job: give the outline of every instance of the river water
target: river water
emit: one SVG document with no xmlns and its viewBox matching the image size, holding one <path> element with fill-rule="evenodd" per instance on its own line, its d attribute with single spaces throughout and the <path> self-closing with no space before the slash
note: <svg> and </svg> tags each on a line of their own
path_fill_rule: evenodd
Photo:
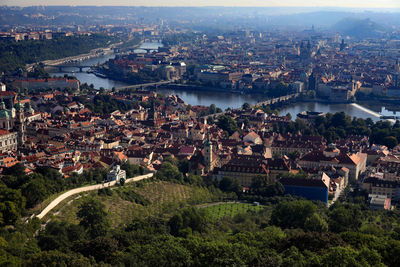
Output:
<svg viewBox="0 0 400 267">
<path fill-rule="evenodd" d="M 378 121 L 380 115 L 391 116 L 389 115 L 400 116 L 400 109 L 397 111 L 391 111 L 397 107 L 386 107 L 382 105 L 368 105 L 364 104 L 360 105 L 350 104 L 331 104 L 323 103 L 308 102 L 304 103 L 298 103 L 282 108 L 280 112 L 283 116 L 289 112 L 294 119 L 298 113 L 306 110 L 311 111 L 328 112 L 333 113 L 343 111 L 352 117 L 369 118 Z M 179 95 L 186 103 L 193 105 L 203 105 L 207 106 L 214 104 L 218 107 L 224 110 L 229 107 L 232 108 L 238 108 L 244 103 L 254 104 L 266 100 L 265 97 L 257 95 L 244 95 L 219 92 L 190 91 L 186 91 L 170 89 L 159 89 L 158 92 L 166 95 L 171 94 Z M 119 87 L 127 85 L 126 83 L 105 78 L 98 77 L 91 73 L 81 72 L 70 73 L 77 68 L 66 69 L 67 73 L 49 73 L 53 76 L 64 76 L 64 74 L 73 75 L 79 79 L 82 83 L 93 84 L 95 88 L 103 87 L 107 89 L 114 87 Z M 101 64 L 116 56 L 113 55 L 104 55 L 102 56 L 82 61 L 77 65 L 82 65 L 86 66 L 91 65 Z M 156 49 L 163 45 L 160 43 L 144 42 L 135 52 L 144 52 L 146 51 L 139 48 L 151 49 Z"/>
</svg>

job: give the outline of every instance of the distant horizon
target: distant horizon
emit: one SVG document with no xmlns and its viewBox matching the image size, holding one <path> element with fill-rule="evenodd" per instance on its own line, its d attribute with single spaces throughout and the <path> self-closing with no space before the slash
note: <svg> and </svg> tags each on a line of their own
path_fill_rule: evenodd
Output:
<svg viewBox="0 0 400 267">
<path fill-rule="evenodd" d="M 151 1 L 145 0 L 118 0 L 114 1 L 108 0 L 86 0 L 85 4 L 81 4 L 81 1 L 77 0 L 23 0 L 0 0 L 2 6 L 26 7 L 45 6 L 52 6 L 79 7 L 83 6 L 110 7 L 246 7 L 283 8 L 338 8 L 340 9 L 353 8 L 365 10 L 375 9 L 379 10 L 386 9 L 400 9 L 400 0 L 355 0 L 351 1 L 345 0 L 310 0 L 306 1 L 296 0 L 248 0 L 245 5 L 241 0 L 212 0 L 192 1 L 192 4 L 182 0 L 172 0 L 168 1 L 160 0 L 155 0 Z"/>
</svg>

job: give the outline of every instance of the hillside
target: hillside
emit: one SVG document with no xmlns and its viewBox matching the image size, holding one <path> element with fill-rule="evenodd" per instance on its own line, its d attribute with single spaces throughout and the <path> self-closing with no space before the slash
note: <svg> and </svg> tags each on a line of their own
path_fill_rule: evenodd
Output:
<svg viewBox="0 0 400 267">
<path fill-rule="evenodd" d="M 384 35 L 387 31 L 387 30 L 384 26 L 373 21 L 369 19 L 365 19 L 345 18 L 336 23 L 332 28 L 333 30 L 341 33 L 347 36 L 358 38 L 365 38 L 380 37 Z"/>
<path fill-rule="evenodd" d="M 130 223 L 134 219 L 143 218 L 149 216 L 168 216 L 169 213 L 173 213 L 178 209 L 189 204 L 194 204 L 214 201 L 218 200 L 218 196 L 203 188 L 162 181 L 152 181 L 150 182 L 144 181 L 110 189 L 95 191 L 74 198 L 53 213 L 55 220 L 64 221 L 71 223 L 79 223 L 77 216 L 78 207 L 88 198 L 93 198 L 104 204 L 113 226 Z"/>
</svg>

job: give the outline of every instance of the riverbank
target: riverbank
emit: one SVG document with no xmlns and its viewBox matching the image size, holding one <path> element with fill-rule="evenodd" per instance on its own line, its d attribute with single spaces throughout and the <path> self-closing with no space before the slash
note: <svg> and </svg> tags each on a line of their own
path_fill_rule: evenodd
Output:
<svg viewBox="0 0 400 267">
<path fill-rule="evenodd" d="M 104 53 L 108 52 L 112 53 L 112 49 L 116 46 L 124 43 L 120 41 L 120 39 L 116 40 L 114 39 L 112 40 L 108 40 L 109 45 L 106 47 L 102 47 L 106 42 L 102 44 L 96 42 L 92 47 L 89 51 L 89 47 L 87 47 L 89 52 L 63 57 L 61 56 L 64 54 L 74 54 L 78 51 L 74 51 L 71 53 L 64 53 L 58 52 L 55 56 L 49 57 L 54 59 L 45 59 L 35 62 L 36 63 L 25 64 L 25 68 L 29 71 L 36 65 L 41 63 L 45 65 L 52 65 L 54 66 L 66 63 L 73 62 L 78 62 L 102 55 Z M 97 48 L 96 45 L 100 45 Z M 56 56 L 60 55 L 61 57 Z"/>
<path fill-rule="evenodd" d="M 81 62 L 88 59 L 97 58 L 101 56 L 114 54 L 113 53 L 113 49 L 123 46 L 126 43 L 123 41 L 120 42 L 111 44 L 107 47 L 100 48 L 96 48 L 92 49 L 89 53 L 80 54 L 78 55 L 51 60 L 47 60 L 26 65 L 27 70 L 31 69 L 34 65 L 41 63 L 45 65 L 57 66 L 62 64 L 69 63 Z M 140 40 L 139 42 L 131 47 L 131 49 L 135 49 L 139 47 L 143 44 L 143 40 Z"/>
</svg>

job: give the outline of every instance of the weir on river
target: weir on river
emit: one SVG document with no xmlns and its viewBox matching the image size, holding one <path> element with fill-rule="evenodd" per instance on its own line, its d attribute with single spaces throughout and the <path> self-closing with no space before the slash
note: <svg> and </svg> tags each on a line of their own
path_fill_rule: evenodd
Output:
<svg viewBox="0 0 400 267">
<path fill-rule="evenodd" d="M 380 118 L 381 116 L 380 114 L 375 112 L 371 110 L 361 106 L 355 103 L 352 103 L 351 105 L 361 110 L 374 116 Z"/>
</svg>

